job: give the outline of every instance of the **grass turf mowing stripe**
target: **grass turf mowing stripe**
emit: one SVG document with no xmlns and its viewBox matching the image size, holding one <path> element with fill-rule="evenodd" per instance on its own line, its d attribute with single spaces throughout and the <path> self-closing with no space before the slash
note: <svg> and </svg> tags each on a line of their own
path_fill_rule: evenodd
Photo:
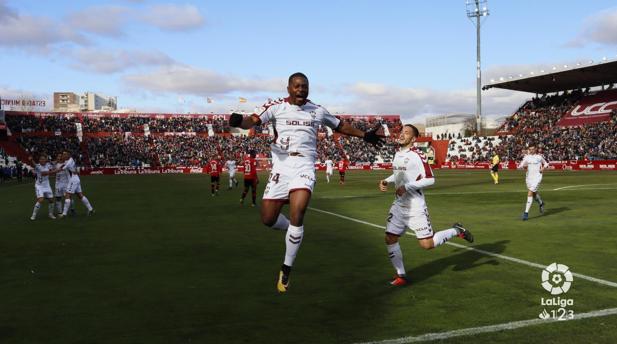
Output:
<svg viewBox="0 0 617 344">
<path fill-rule="evenodd" d="M 606 309 L 576 314 L 573 319 L 568 319 L 560 320 L 552 318 L 546 320 L 540 319 L 532 319 L 485 326 L 468 328 L 438 333 L 430 333 L 418 336 L 412 336 L 380 341 L 365 342 L 360 344 L 398 344 L 441 340 L 463 336 L 470 336 L 484 333 L 488 333 L 509 330 L 538 325 L 558 322 L 562 322 L 613 315 L 617 314 L 617 308 Z"/>
<path fill-rule="evenodd" d="M 527 190 L 504 190 L 502 191 L 478 191 L 444 192 L 428 192 L 424 194 L 427 196 L 453 195 L 492 194 L 515 193 L 527 193 Z M 541 193 L 549 192 L 562 191 L 571 191 L 594 190 L 613 190 L 617 189 L 617 187 L 603 187 L 581 188 L 577 188 L 579 187 L 593 185 L 589 184 L 587 185 L 577 185 L 562 187 L 554 189 L 548 190 L 542 190 Z M 321 199 L 338 199 L 359 198 L 363 198 L 368 196 L 372 196 L 376 195 L 373 193 L 368 195 L 340 196 L 328 196 L 314 197 Z M 614 185 L 612 184 L 592 184 L 595 185 Z M 569 189 L 576 186 L 576 189 Z"/>
<path fill-rule="evenodd" d="M 473 251 L 498 258 L 506 260 L 520 264 L 542 269 L 545 269 L 547 265 L 544 265 L 516 258 L 495 253 L 460 244 L 449 242 L 445 242 L 448 245 Z M 327 214 L 355 222 L 364 224 L 381 229 L 385 229 L 386 227 L 343 215 L 319 209 L 311 207 L 309 207 L 310 210 Z M 617 288 L 617 283 L 585 275 L 578 273 L 572 272 L 573 275 L 577 277 L 585 280 L 603 285 Z M 407 232 L 409 236 L 414 234 Z"/>
</svg>

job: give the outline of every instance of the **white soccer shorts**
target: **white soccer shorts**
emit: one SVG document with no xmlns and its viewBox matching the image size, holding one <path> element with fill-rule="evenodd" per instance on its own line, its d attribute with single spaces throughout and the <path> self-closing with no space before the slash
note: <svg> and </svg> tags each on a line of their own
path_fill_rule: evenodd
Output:
<svg viewBox="0 0 617 344">
<path fill-rule="evenodd" d="M 236 173 L 236 170 L 229 170 L 229 178 L 234 178 Z"/>
<path fill-rule="evenodd" d="M 433 237 L 434 234 L 432 228 L 427 208 L 415 209 L 406 208 L 394 203 L 391 207 L 388 215 L 386 229 L 386 233 L 402 236 L 407 228 L 411 229 L 415 232 L 417 239 L 425 239 Z"/>
<path fill-rule="evenodd" d="M 55 197 L 64 197 L 68 184 L 60 184 L 56 183 L 55 188 Z"/>
<path fill-rule="evenodd" d="M 53 198 L 53 194 L 52 190 L 50 186 L 36 185 L 35 183 L 35 189 L 36 197 L 39 198 L 45 198 L 49 199 Z"/>
<path fill-rule="evenodd" d="M 67 188 L 66 189 L 66 193 L 74 194 L 77 193 L 81 193 L 82 191 L 80 183 L 80 179 L 76 178 L 71 178 L 71 180 L 70 180 Z"/>
<path fill-rule="evenodd" d="M 538 176 L 540 177 L 528 178 L 526 178 L 526 185 L 528 190 L 533 192 L 537 192 L 537 189 L 538 191 L 542 179 L 542 175 Z"/>
<path fill-rule="evenodd" d="M 315 169 L 313 159 L 303 157 L 291 156 L 278 158 L 274 154 L 272 170 L 268 182 L 264 191 L 263 200 L 288 200 L 290 192 L 301 189 L 305 189 L 312 193 L 315 185 Z"/>
<path fill-rule="evenodd" d="M 327 171 L 326 169 L 326 174 L 331 176 L 333 175 L 333 171 L 332 169 L 328 169 Z"/>
</svg>

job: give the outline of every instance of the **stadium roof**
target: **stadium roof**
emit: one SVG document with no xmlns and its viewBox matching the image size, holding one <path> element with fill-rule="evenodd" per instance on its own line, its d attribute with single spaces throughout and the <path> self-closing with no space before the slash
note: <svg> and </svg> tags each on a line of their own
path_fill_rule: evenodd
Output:
<svg viewBox="0 0 617 344">
<path fill-rule="evenodd" d="M 569 90 L 580 89 L 617 83 L 617 60 L 609 62 L 565 70 L 548 74 L 543 74 L 525 78 L 514 79 L 490 84 L 483 86 L 483 90 L 487 90 L 491 88 L 499 88 L 541 94 Z"/>
</svg>

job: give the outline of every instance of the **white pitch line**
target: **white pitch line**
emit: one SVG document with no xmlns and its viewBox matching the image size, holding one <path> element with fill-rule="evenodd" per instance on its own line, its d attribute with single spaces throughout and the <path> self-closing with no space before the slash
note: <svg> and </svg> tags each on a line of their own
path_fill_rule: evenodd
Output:
<svg viewBox="0 0 617 344">
<path fill-rule="evenodd" d="M 617 314 L 617 307 L 583 313 L 575 314 L 573 319 L 557 320 L 559 319 L 532 319 L 485 326 L 468 328 L 438 333 L 430 333 L 418 336 L 411 336 L 388 340 L 359 343 L 357 344 L 399 344 L 440 340 L 448 339 L 455 337 L 475 335 L 485 333 L 489 333 L 507 330 L 512 330 L 532 326 L 550 323 L 571 321 L 592 318 L 608 316 Z"/>
<path fill-rule="evenodd" d="M 472 251 L 520 264 L 541 269 L 545 269 L 547 265 L 536 263 L 521 259 L 503 255 L 479 249 L 473 247 L 451 242 L 445 242 L 448 245 Z M 387 228 L 384 226 L 375 224 L 347 216 L 323 210 L 311 207 L 308 208 L 312 210 L 318 212 L 327 214 L 348 220 L 359 223 L 382 229 Z M 572 274 L 578 278 L 603 285 L 617 288 L 617 283 L 573 272 Z M 407 232 L 406 234 L 414 236 L 412 233 Z"/>
<path fill-rule="evenodd" d="M 575 188 L 585 186 L 597 186 L 612 185 L 616 185 L 613 183 L 606 183 L 602 184 L 592 184 L 574 185 L 566 186 L 553 189 L 552 191 L 557 191 L 571 188 Z"/>
</svg>

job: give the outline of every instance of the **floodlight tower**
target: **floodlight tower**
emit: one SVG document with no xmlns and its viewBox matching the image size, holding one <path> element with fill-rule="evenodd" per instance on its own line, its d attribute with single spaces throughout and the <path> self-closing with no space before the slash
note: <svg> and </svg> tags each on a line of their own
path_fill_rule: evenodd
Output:
<svg viewBox="0 0 617 344">
<path fill-rule="evenodd" d="M 480 135 L 482 115 L 481 104 L 481 49 L 480 39 L 481 25 L 481 18 L 489 15 L 487 0 L 466 0 L 466 9 L 468 17 L 476 27 L 477 43 L 477 96 L 476 119 L 476 130 L 478 135 Z"/>
</svg>

